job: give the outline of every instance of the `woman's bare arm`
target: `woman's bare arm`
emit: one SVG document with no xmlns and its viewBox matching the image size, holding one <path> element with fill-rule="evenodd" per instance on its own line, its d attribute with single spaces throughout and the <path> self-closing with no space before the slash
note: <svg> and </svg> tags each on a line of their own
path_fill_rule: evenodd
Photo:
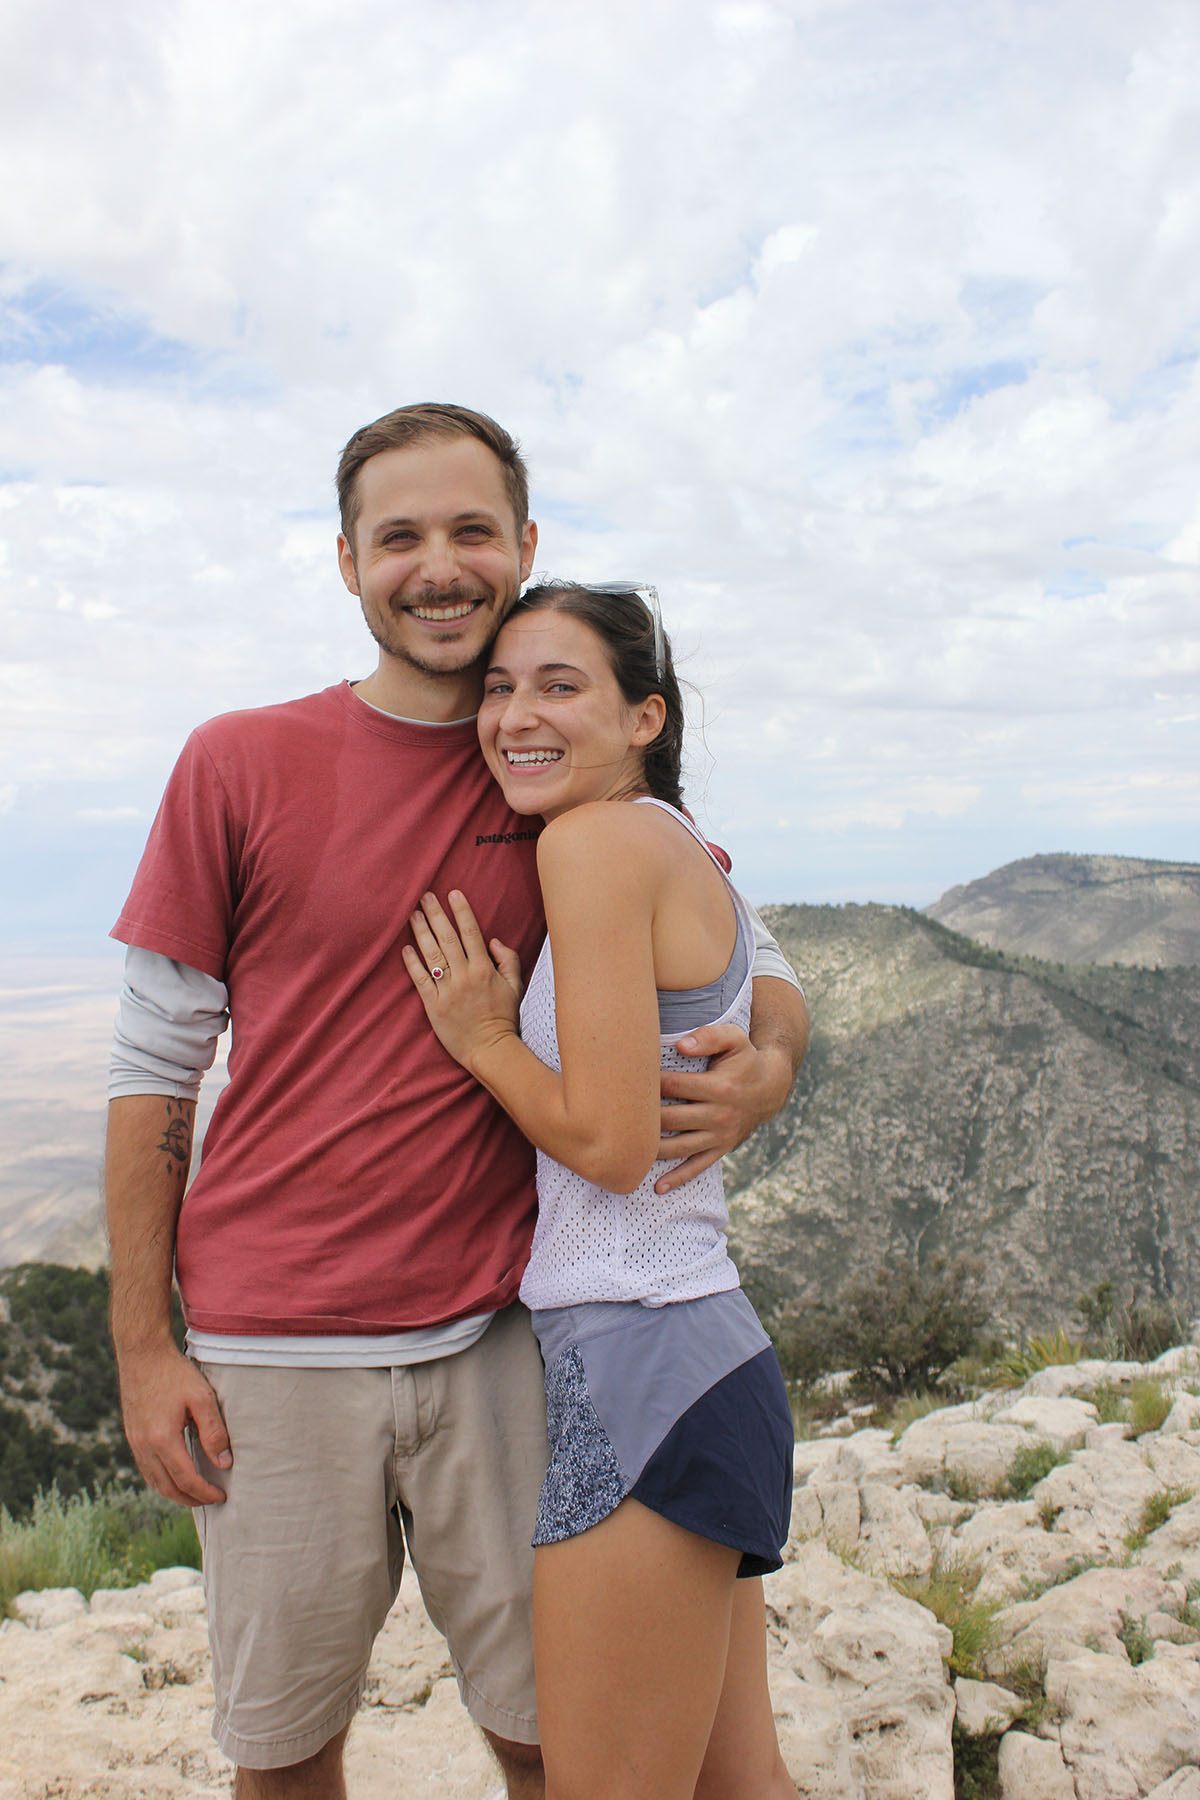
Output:
<svg viewBox="0 0 1200 1800">
<path fill-rule="evenodd" d="M 414 919 L 414 932 L 426 962 L 406 951 L 406 963 L 441 1043 L 489 1090 L 536 1146 L 596 1184 L 614 1192 L 630 1192 L 644 1177 L 658 1154 L 660 1058 L 652 941 L 653 914 L 661 860 L 645 853 L 645 828 L 627 808 L 602 803 L 573 810 L 551 823 L 539 839 L 538 862 L 553 952 L 561 1075 L 542 1063 L 517 1037 L 514 993 L 487 949 L 462 895 L 450 896 L 456 932 L 436 901 L 424 907 L 432 934 L 423 942 L 420 921 Z M 438 957 L 447 974 L 436 983 L 427 972 L 431 957 Z M 639 838 L 637 854 L 630 853 L 630 831 Z"/>
</svg>

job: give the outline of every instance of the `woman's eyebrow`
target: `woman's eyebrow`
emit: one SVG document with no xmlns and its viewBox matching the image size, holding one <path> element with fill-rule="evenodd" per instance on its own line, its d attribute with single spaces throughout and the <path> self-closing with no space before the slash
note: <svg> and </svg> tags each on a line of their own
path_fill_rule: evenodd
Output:
<svg viewBox="0 0 1200 1800">
<path fill-rule="evenodd" d="M 540 675 L 562 671 L 568 671 L 585 677 L 587 672 L 575 665 L 565 662 L 549 662 L 537 666 L 534 672 Z M 509 674 L 508 670 L 504 665 L 492 664 L 484 672 L 485 678 L 495 674 Z"/>
</svg>

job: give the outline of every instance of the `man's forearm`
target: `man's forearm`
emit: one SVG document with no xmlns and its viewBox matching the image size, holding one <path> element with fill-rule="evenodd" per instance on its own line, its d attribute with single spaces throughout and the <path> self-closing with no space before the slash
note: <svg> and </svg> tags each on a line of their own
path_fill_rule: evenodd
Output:
<svg viewBox="0 0 1200 1800">
<path fill-rule="evenodd" d="M 810 1025 L 808 1012 L 802 992 L 788 981 L 760 976 L 754 980 L 752 990 L 752 1010 L 748 1033 L 753 1046 L 765 1060 L 775 1104 L 764 1117 L 773 1116 L 786 1102 L 808 1046 Z"/>
<path fill-rule="evenodd" d="M 105 1170 L 106 1201 L 109 1226 L 113 1339 L 117 1357 L 125 1432 L 136 1462 L 147 1482 L 167 1499 L 188 1506 L 222 1503 L 224 1491 L 199 1473 L 187 1444 L 192 1431 L 209 1461 L 220 1470 L 232 1466 L 229 1440 L 215 1395 L 199 1369 L 175 1346 L 171 1322 L 171 1298 L 177 1220 L 190 1165 L 195 1102 L 139 1093 L 110 1101 Z"/>
<path fill-rule="evenodd" d="M 113 1336 L 118 1358 L 166 1348 L 171 1342 L 171 1299 L 176 1227 L 191 1159 L 196 1102 L 148 1094 L 123 1097 L 110 1102 L 105 1157 L 105 1192 L 110 1248 Z"/>
</svg>

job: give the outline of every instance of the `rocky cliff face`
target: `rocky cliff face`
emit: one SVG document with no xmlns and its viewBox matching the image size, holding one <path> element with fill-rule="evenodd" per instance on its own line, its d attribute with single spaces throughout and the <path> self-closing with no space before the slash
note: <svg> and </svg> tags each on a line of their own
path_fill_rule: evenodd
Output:
<svg viewBox="0 0 1200 1800">
<path fill-rule="evenodd" d="M 790 1103 L 728 1166 L 734 1248 L 748 1284 L 765 1305 L 833 1297 L 846 1279 L 870 1273 L 887 1257 L 970 1251 L 990 1263 L 999 1326 L 1041 1328 L 1070 1321 L 1078 1295 L 1109 1279 L 1119 1290 L 1172 1298 L 1186 1314 L 1200 1307 L 1200 970 L 1063 969 L 982 949 L 913 911 L 873 906 L 778 908 L 766 916 L 803 976 L 814 1021 L 812 1047 Z"/>
<path fill-rule="evenodd" d="M 966 885 L 953 888 L 926 910 L 931 918 L 992 947 L 1050 960 L 1156 966 L 1200 963 L 1200 865 L 1066 854 L 1037 856 L 1017 861 Z"/>
<path fill-rule="evenodd" d="M 987 1793 L 1001 1800 L 1200 1800 L 1200 1395 L 1200 1354 L 1179 1346 L 1151 1365 L 1091 1363 L 1038 1370 L 1019 1392 L 992 1391 L 888 1429 L 847 1415 L 796 1447 L 792 1527 L 783 1568 L 767 1578 L 768 1676 L 784 1761 L 805 1800 L 940 1800 Z M 193 1800 L 229 1792 L 229 1769 L 208 1738 L 212 1694 L 199 1575 L 175 1568 L 134 1589 L 24 1593 L 0 1628 L 0 1684 L 7 1728 L 0 1741 L 0 1793 L 16 1800 Z M 362 1800 L 501 1800 L 498 1774 L 459 1704 L 444 1644 L 427 1620 L 409 1570 L 377 1644 L 348 1749 L 349 1789 Z M 1159 1401 L 1155 1426 L 1136 1414 L 1135 1395 L 1151 1389 Z"/>
</svg>

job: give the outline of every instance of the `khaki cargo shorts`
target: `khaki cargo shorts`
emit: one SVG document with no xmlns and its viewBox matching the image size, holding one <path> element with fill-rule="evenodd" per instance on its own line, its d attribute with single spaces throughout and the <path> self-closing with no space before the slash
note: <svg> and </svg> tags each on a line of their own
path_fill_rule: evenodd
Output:
<svg viewBox="0 0 1200 1800">
<path fill-rule="evenodd" d="M 228 1492 L 224 1505 L 198 1509 L 216 1700 L 213 1736 L 232 1761 L 247 1768 L 279 1768 L 310 1758 L 355 1715 L 374 1642 L 398 1591 L 407 1545 L 430 1618 L 445 1635 L 464 1704 L 478 1725 L 509 1741 L 537 1743 L 532 1644 L 530 1540 L 547 1454 L 542 1363 L 525 1308 L 514 1305 L 497 1316 L 473 1347 L 438 1360 L 394 1369 L 307 1369 L 201 1364 L 222 1405 L 234 1451 L 234 1467 L 226 1474 L 197 1458 L 204 1473 Z"/>
</svg>

